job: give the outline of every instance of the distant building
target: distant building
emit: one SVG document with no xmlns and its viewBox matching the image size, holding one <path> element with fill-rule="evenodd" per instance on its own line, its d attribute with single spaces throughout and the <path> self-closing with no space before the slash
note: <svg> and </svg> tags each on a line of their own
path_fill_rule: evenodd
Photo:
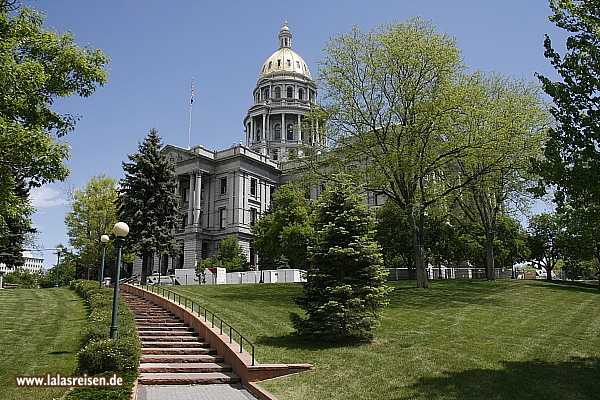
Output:
<svg viewBox="0 0 600 400">
<path fill-rule="evenodd" d="M 292 49 L 292 34 L 286 22 L 279 32 L 279 49 L 266 59 L 260 71 L 259 78 L 252 95 L 254 101 L 243 121 L 246 133 L 245 144 L 241 141 L 228 149 L 217 151 L 208 150 L 200 145 L 187 149 L 172 145 L 166 145 L 163 151 L 176 165 L 177 192 L 180 196 L 181 221 L 174 235 L 182 250 L 177 257 L 162 257 L 161 274 L 173 273 L 174 269 L 195 268 L 197 260 L 215 255 L 221 240 L 232 235 L 236 236 L 251 265 L 256 266 L 258 259 L 252 248 L 251 226 L 269 207 L 274 189 L 294 177 L 282 176 L 285 161 L 290 153 L 298 154 L 304 145 L 326 147 L 323 138 L 312 138 L 300 128 L 304 118 L 317 98 L 317 87 L 303 58 Z M 132 273 L 138 276 L 141 272 L 141 260 L 135 260 Z M 154 256 L 152 271 L 158 272 L 158 257 Z"/>
<path fill-rule="evenodd" d="M 23 251 L 22 254 L 25 260 L 24 266 L 19 267 L 31 273 L 39 273 L 43 272 L 43 266 L 44 258 L 34 257 L 32 251 Z M 3 276 L 15 270 L 15 266 L 8 266 L 3 263 L 0 263 L 0 289 L 2 286 Z"/>
</svg>

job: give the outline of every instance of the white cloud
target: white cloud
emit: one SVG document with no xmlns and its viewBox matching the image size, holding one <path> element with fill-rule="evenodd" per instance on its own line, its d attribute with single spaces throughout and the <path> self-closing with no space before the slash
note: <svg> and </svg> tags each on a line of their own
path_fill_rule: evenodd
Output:
<svg viewBox="0 0 600 400">
<path fill-rule="evenodd" d="M 30 192 L 30 197 L 33 205 L 36 209 L 49 208 L 63 205 L 67 202 L 65 198 L 62 197 L 62 193 L 58 190 L 48 186 L 44 186 L 39 188 L 32 188 Z"/>
</svg>

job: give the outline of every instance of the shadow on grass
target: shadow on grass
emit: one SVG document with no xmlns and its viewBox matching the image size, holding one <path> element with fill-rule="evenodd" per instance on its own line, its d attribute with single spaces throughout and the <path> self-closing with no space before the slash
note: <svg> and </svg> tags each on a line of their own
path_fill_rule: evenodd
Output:
<svg viewBox="0 0 600 400">
<path fill-rule="evenodd" d="M 331 342 L 305 339 L 291 334 L 286 335 L 274 336 L 263 336 L 258 338 L 255 342 L 255 344 L 288 349 L 297 349 L 309 351 L 317 351 L 337 348 L 358 347 L 365 343 L 357 341 L 339 341 Z"/>
<path fill-rule="evenodd" d="M 600 288 L 597 282 L 580 282 L 560 281 L 554 280 L 550 281 L 545 280 L 541 281 L 536 281 L 540 287 L 544 287 L 549 289 L 562 290 L 576 292 L 581 292 L 595 294 L 600 294 Z"/>
<path fill-rule="evenodd" d="M 566 362 L 549 362 L 538 360 L 522 362 L 506 362 L 502 363 L 503 368 L 498 370 L 492 369 L 475 369 L 454 373 L 448 373 L 444 376 L 421 378 L 416 384 L 411 387 L 412 394 L 401 399 L 411 399 L 416 397 L 430 399 L 459 399 L 463 400 L 474 399 L 510 400 L 517 399 L 542 399 L 546 400 L 559 399 L 598 399 L 600 391 L 600 358 L 579 358 L 575 357 Z"/>
</svg>

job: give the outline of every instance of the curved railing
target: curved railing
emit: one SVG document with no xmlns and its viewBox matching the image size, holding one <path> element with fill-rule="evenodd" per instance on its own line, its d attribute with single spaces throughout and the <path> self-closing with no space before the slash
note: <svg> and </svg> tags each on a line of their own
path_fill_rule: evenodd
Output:
<svg viewBox="0 0 600 400">
<path fill-rule="evenodd" d="M 220 335 L 223 335 L 224 329 L 229 330 L 229 343 L 232 343 L 234 334 L 239 337 L 240 353 L 243 353 L 243 346 L 244 342 L 250 347 L 252 360 L 251 366 L 255 366 L 255 346 L 249 341 L 238 331 L 229 324 L 213 313 L 190 299 L 166 288 L 148 285 L 138 285 L 153 293 L 157 293 L 178 304 L 189 308 L 200 317 L 203 317 L 205 322 L 210 322 L 213 328 L 219 325 Z"/>
</svg>

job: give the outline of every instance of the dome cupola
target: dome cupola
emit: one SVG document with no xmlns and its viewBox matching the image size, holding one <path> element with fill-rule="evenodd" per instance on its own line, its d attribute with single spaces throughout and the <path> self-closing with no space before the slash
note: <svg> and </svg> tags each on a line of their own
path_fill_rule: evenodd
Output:
<svg viewBox="0 0 600 400">
<path fill-rule="evenodd" d="M 260 78 L 270 74 L 281 72 L 292 72 L 311 78 L 311 75 L 306 63 L 302 57 L 292 49 L 291 45 L 292 35 L 286 20 L 278 35 L 280 45 L 278 50 L 271 55 L 264 63 L 260 74 Z"/>
</svg>

